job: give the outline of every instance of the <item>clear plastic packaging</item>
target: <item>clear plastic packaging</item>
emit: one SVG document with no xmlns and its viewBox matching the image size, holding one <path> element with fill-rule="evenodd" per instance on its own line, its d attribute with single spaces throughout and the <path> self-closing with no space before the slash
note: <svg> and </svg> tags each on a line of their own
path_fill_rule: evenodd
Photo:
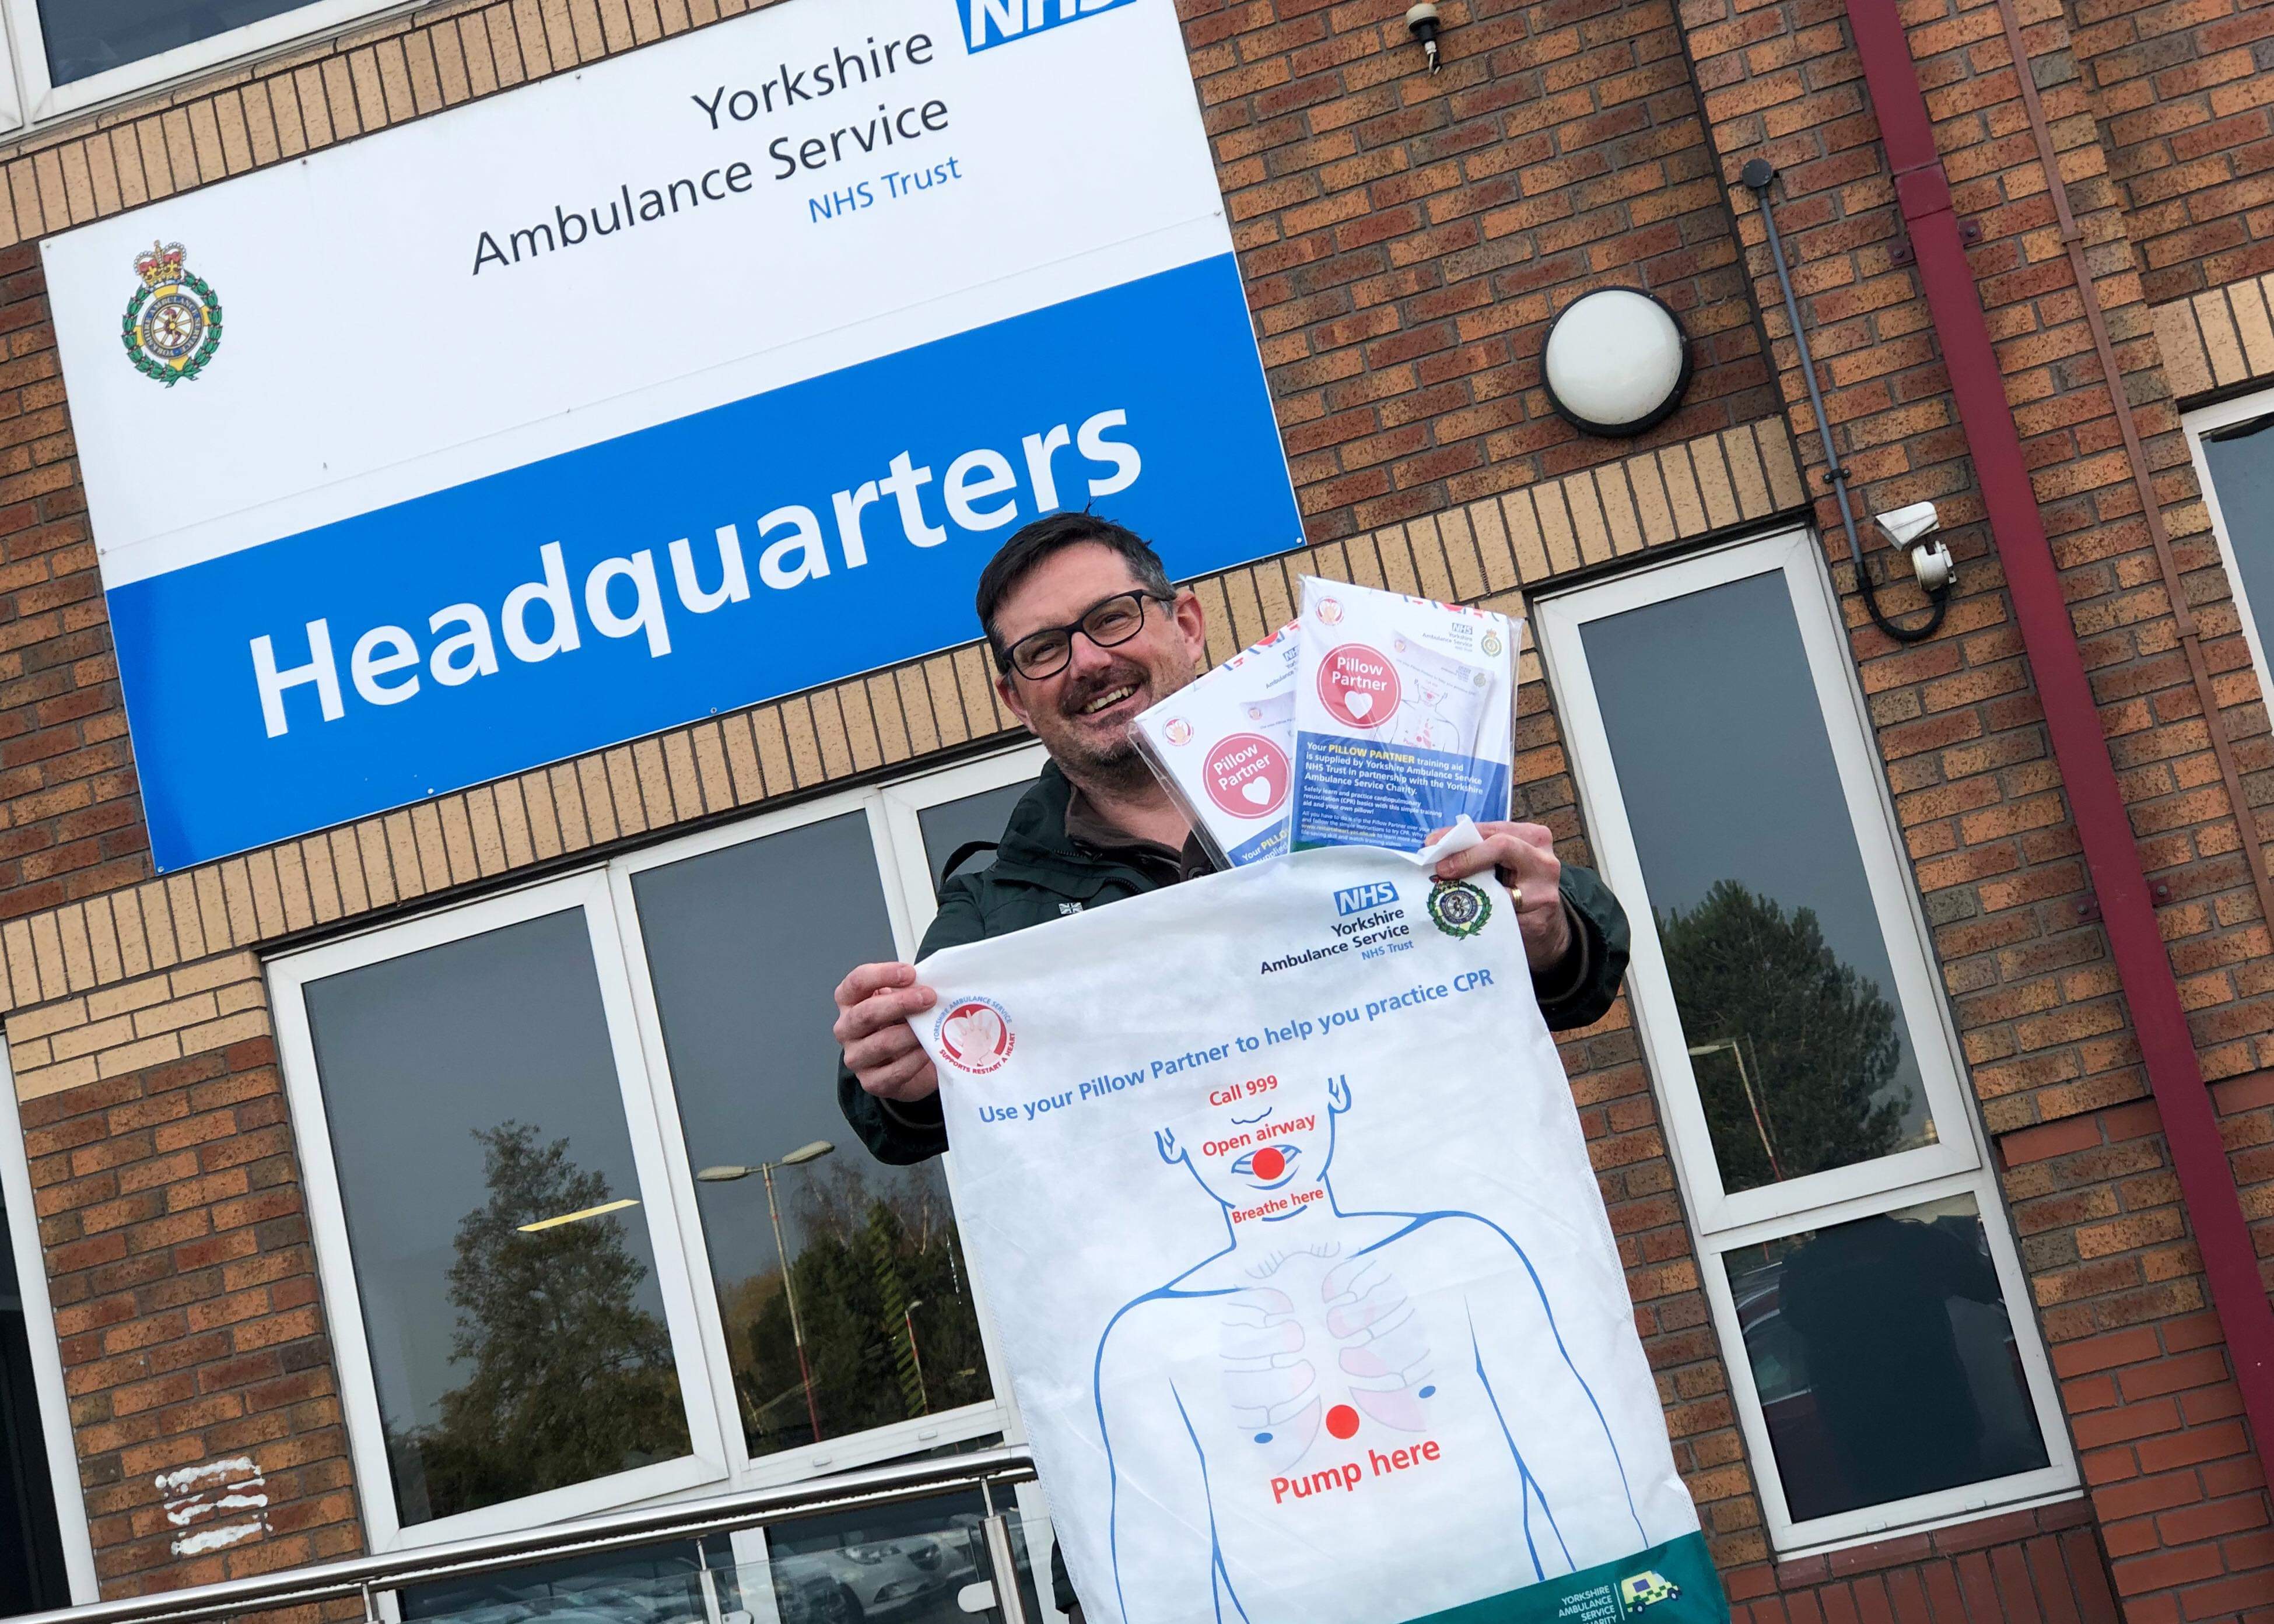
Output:
<svg viewBox="0 0 2274 1624">
<path fill-rule="evenodd" d="M 1219 868 L 1241 866 L 1286 851 L 1292 760 L 1297 629 L 1291 625 L 1254 645 L 1137 717 L 1131 736 Z"/>
<path fill-rule="evenodd" d="M 1488 611 L 1447 605 L 1344 583 L 1306 577 L 1299 641 L 1291 832 L 1293 848 L 1365 843 L 1411 853 L 1465 815 L 1480 823 L 1507 819 L 1510 807 L 1515 656 L 1521 622 Z"/>
</svg>

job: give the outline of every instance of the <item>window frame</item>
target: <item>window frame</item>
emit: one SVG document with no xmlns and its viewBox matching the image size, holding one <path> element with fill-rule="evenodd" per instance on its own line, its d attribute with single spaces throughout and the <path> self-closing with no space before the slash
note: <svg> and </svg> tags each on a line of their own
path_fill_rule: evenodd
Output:
<svg viewBox="0 0 2274 1624">
<path fill-rule="evenodd" d="M 2184 413 L 2180 423 L 2221 561 L 2263 692 L 2274 695 L 2274 664 L 2270 664 L 2265 641 L 2253 610 L 2203 446 L 2204 439 L 2220 431 L 2258 419 L 2274 417 L 2274 387 L 2257 389 L 2229 400 Z"/>
<path fill-rule="evenodd" d="M 697 1302 L 672 1220 L 678 1203 L 669 1186 L 658 1117 L 648 1100 L 621 957 L 606 931 L 615 917 L 604 871 L 595 869 L 468 903 L 275 959 L 267 966 L 279 1049 L 301 1165 L 303 1186 L 369 1545 L 375 1553 L 408 1549 L 574 1518 L 719 1483 L 727 1473 L 715 1407 L 697 1403 L 683 1375 L 681 1399 L 690 1445 L 686 1456 L 405 1526 L 396 1503 L 369 1336 L 304 994 L 310 982 L 572 909 L 583 915 L 607 1026 L 675 1366 L 701 1369 L 689 1356 L 700 1349 Z"/>
<path fill-rule="evenodd" d="M 9 124 L 37 126 L 208 70 L 276 50 L 390 11 L 410 10 L 404 0 L 309 0 L 286 11 L 61 85 L 51 82 L 38 0 L 0 0 L 12 61 L 0 79 L 0 117 Z"/>
<path fill-rule="evenodd" d="M 1939 1143 L 1733 1194 L 1724 1192 L 1659 940 L 1645 907 L 1637 911 L 1627 994 L 1667 1128 L 1667 1143 L 1689 1218 L 1699 1270 L 1775 1557 L 1787 1560 L 1970 1519 L 1992 1507 L 2010 1508 L 2074 1496 L 2082 1486 L 2065 1417 L 1965 1070 L 1961 1048 L 1832 586 L 1812 531 L 1793 526 L 1537 598 L 1533 605 L 1535 639 L 1562 724 L 1565 748 L 1603 878 L 1625 899 L 1649 898 L 1579 633 L 1590 621 L 1743 580 L 1776 574 L 1785 583 L 1824 722 Z M 1979 1215 L 2049 1463 L 2044 1468 L 1825 1516 L 1796 1521 L 1791 1514 L 1722 1257 L 1733 1251 L 1790 1234 L 1962 1194 L 1972 1197 Z"/>
<path fill-rule="evenodd" d="M 883 786 L 883 811 L 897 863 L 897 878 L 909 931 L 901 951 L 911 955 L 938 911 L 920 818 L 922 811 L 946 802 L 999 788 L 1034 777 L 1048 761 L 1047 752 L 1036 743 L 923 776 Z"/>
<path fill-rule="evenodd" d="M 1566 721 L 1567 747 L 1588 811 L 1601 873 L 1623 897 L 1648 898 L 1617 773 L 1609 753 L 1580 632 L 1589 622 L 1739 581 L 1778 574 L 1786 584 L 1895 985 L 1890 991 L 1903 1019 L 1939 1142 L 1740 1192 L 1724 1188 L 1655 930 L 1636 930 L 1629 996 L 1645 1039 L 1655 1031 L 1668 1110 L 1681 1137 L 1696 1147 L 1692 1219 L 1700 1230 L 1722 1231 L 1982 1166 L 1957 1059 L 1959 1049 L 1900 840 L 1873 838 L 1895 828 L 1864 711 L 1850 680 L 1836 612 L 1812 618 L 1811 607 L 1831 607 L 1827 594 L 1806 591 L 1822 578 L 1808 532 L 1796 530 L 1683 559 L 1540 602 L 1541 649 Z"/>
<path fill-rule="evenodd" d="M 36 1222 L 36 1209 L 12 1064 L 0 1043 L 0 1207 L 19 1217 L 4 1223 L 6 1243 L 12 1246 L 44 1449 L 72 1606 L 88 1605 L 100 1599 L 99 1585 L 45 1257 Z"/>
<path fill-rule="evenodd" d="M 726 1340 L 632 884 L 640 873 L 850 814 L 863 816 L 897 954 L 910 958 L 937 908 L 917 816 L 923 808 L 1032 777 L 1046 757 L 1039 745 L 1027 744 L 879 786 L 840 792 L 648 846 L 569 873 L 277 956 L 266 965 L 321 1286 L 334 1342 L 345 1419 L 372 1549 L 380 1553 L 546 1523 L 647 1501 L 784 1485 L 994 1435 L 1018 1444 L 1025 1437 L 982 1283 L 968 1276 L 994 1397 L 773 1455 L 751 1456 L 742 1434 Z M 632 1138 L 689 1427 L 688 1457 L 405 1527 L 397 1513 L 365 1318 L 302 989 L 314 981 L 572 907 L 584 910 Z M 941 1160 L 953 1199 L 958 1177 L 952 1154 Z"/>
<path fill-rule="evenodd" d="M 700 1213 L 693 1198 L 693 1173 L 679 1124 L 676 1085 L 671 1072 L 651 981 L 645 973 L 645 945 L 631 883 L 640 873 L 857 812 L 865 817 L 897 954 L 910 958 L 934 909 L 918 830 L 914 861 L 925 883 L 922 914 L 915 914 L 907 886 L 907 853 L 897 850 L 888 805 L 897 790 L 911 831 L 915 809 L 1017 779 L 1001 764 L 1022 759 L 1023 751 L 922 776 L 885 789 L 848 792 L 759 816 L 626 855 L 606 865 L 642 1047 L 674 1183 L 678 1234 L 692 1278 L 707 1287 L 712 1277 Z M 738 1488 L 772 1486 L 997 1433 L 1012 1428 L 1007 1380 L 982 1286 L 974 1273 L 970 1288 L 996 1397 L 799 1449 L 752 1457 L 739 1425 L 727 1424 L 738 1411 L 716 1292 L 699 1289 L 696 1311 L 703 1329 L 709 1384 L 733 1477 Z M 952 1156 L 941 1161 L 953 1199 L 957 1186 Z M 994 779 L 963 787 L 971 776 L 992 771 Z"/>
</svg>

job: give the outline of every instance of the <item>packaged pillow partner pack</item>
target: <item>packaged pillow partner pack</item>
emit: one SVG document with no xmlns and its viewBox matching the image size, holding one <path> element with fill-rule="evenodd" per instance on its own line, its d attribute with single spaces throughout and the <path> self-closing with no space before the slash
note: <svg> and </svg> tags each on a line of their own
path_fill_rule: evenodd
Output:
<svg viewBox="0 0 2274 1624">
<path fill-rule="evenodd" d="M 1132 733 L 1141 751 L 1220 868 L 1243 865 L 1287 850 L 1298 634 L 1292 624 L 1240 653 L 1137 717 Z"/>
<path fill-rule="evenodd" d="M 1521 623 L 1491 612 L 1446 605 L 1338 582 L 1306 577 L 1304 581 L 1295 697 L 1295 767 L 1291 831 L 1294 848 L 1367 843 L 1411 852 L 1465 815 L 1480 823 L 1508 818 L 1510 803 L 1515 652 Z"/>
</svg>

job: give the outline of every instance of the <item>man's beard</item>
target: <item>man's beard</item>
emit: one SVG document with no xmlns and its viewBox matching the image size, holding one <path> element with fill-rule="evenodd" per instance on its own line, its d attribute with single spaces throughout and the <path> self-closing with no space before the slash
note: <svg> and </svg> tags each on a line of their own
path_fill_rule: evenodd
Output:
<svg viewBox="0 0 2274 1624">
<path fill-rule="evenodd" d="M 1125 793 L 1141 792 L 1152 785 L 1153 776 L 1127 728 L 1103 738 L 1089 734 L 1066 712 L 1121 686 L 1149 686 L 1148 700 L 1155 704 L 1193 679 L 1171 682 L 1162 674 L 1132 662 L 1116 666 L 1062 697 L 1053 727 L 1043 741 L 1070 778 L 1079 784 Z"/>
</svg>

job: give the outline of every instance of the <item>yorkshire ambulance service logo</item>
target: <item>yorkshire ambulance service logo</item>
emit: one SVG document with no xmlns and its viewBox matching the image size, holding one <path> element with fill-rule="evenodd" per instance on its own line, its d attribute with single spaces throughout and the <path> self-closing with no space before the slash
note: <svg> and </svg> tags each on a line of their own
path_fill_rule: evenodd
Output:
<svg viewBox="0 0 2274 1624">
<path fill-rule="evenodd" d="M 958 1002 L 938 1017 L 934 1037 L 942 1056 L 959 1070 L 975 1075 L 984 1075 L 998 1070 L 1008 1059 L 1015 1041 L 1006 1013 L 994 1000 L 975 996 Z"/>
<path fill-rule="evenodd" d="M 1491 900 L 1481 889 L 1468 882 L 1439 880 L 1433 887 L 1426 905 L 1429 917 L 1442 932 L 1457 938 L 1470 937 L 1482 929 L 1491 915 Z"/>
<path fill-rule="evenodd" d="M 1503 644 L 1495 631 L 1487 630 L 1481 640 L 1480 646 L 1482 652 L 1490 658 L 1501 655 Z"/>
<path fill-rule="evenodd" d="M 183 244 L 154 243 L 151 250 L 137 257 L 133 266 L 143 284 L 129 299 L 121 335 L 131 361 L 141 373 L 170 387 L 179 380 L 196 378 L 216 352 L 222 334 L 222 307 L 208 282 L 185 269 Z"/>
</svg>

